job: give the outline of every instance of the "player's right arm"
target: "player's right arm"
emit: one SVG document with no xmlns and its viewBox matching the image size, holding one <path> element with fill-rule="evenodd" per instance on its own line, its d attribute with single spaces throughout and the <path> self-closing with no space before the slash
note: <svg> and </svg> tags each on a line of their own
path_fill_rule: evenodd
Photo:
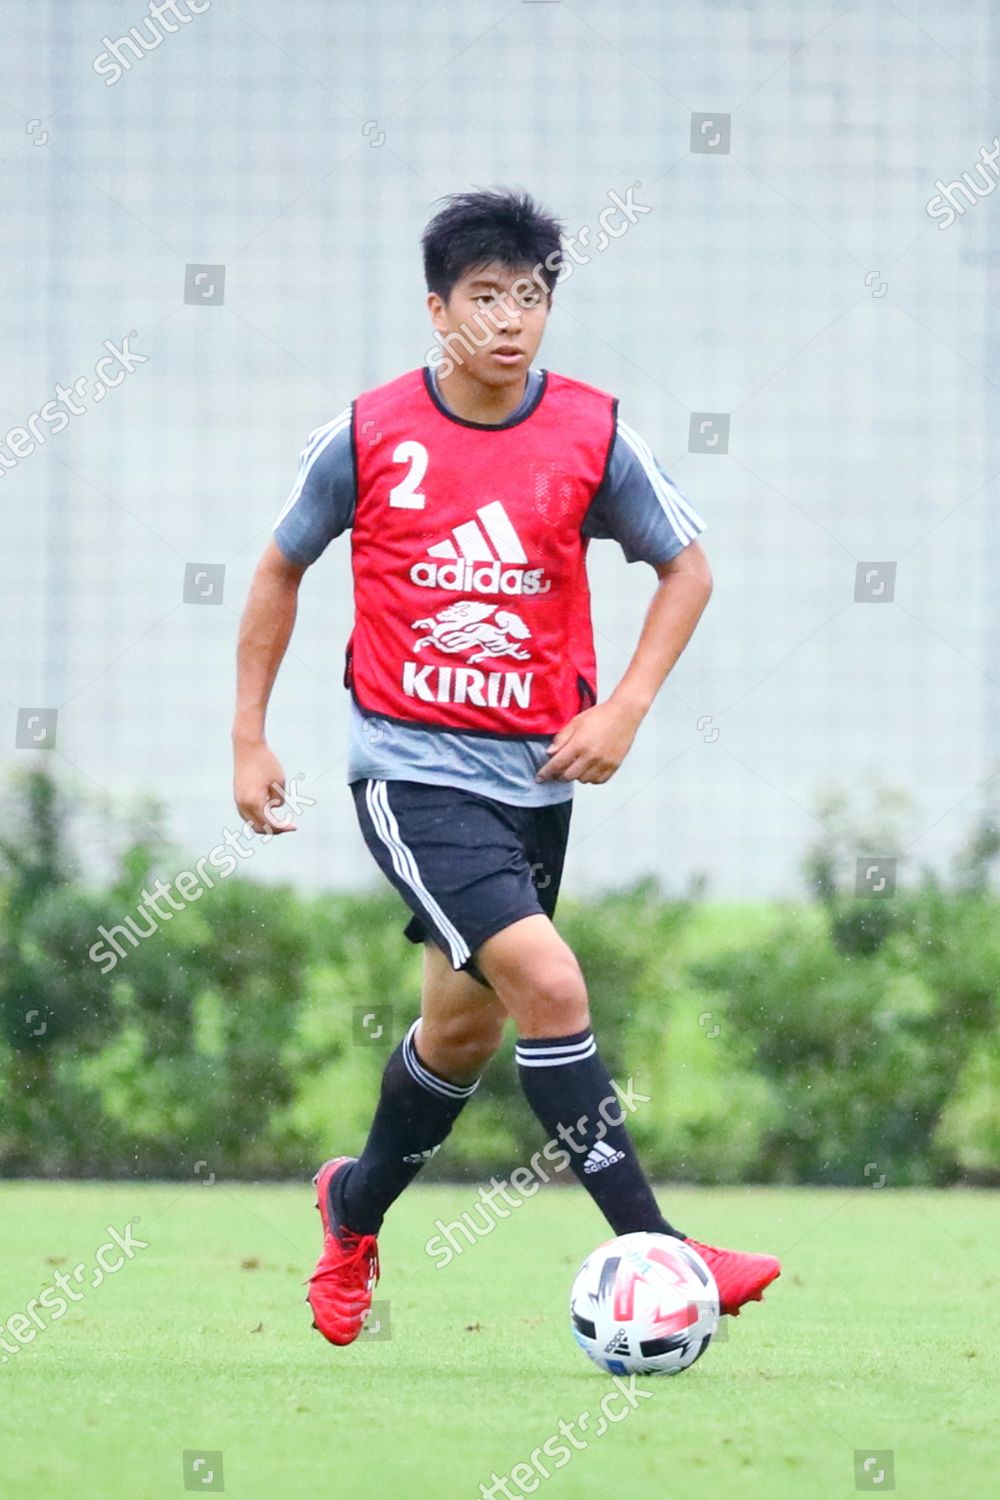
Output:
<svg viewBox="0 0 1000 1500">
<path fill-rule="evenodd" d="M 240 624 L 237 658 L 237 700 L 232 732 L 234 759 L 234 796 L 241 815 L 258 833 L 291 831 L 294 825 L 276 822 L 271 812 L 282 803 L 285 783 L 282 766 L 266 741 L 265 724 L 269 698 L 295 623 L 300 582 L 308 566 L 318 558 L 330 541 L 352 524 L 356 489 L 351 437 L 352 408 L 347 408 L 329 423 L 311 433 L 300 458 L 297 480 L 274 526 L 274 534 L 257 566 Z"/>
<path fill-rule="evenodd" d="M 232 735 L 234 762 L 234 796 L 240 814 L 257 833 L 292 831 L 295 825 L 275 822 L 270 810 L 281 803 L 285 783 L 283 768 L 265 739 L 266 712 L 273 685 L 290 640 L 295 621 L 299 586 L 306 566 L 290 561 L 271 539 L 256 569 L 240 623 L 237 653 L 237 693 Z"/>
</svg>

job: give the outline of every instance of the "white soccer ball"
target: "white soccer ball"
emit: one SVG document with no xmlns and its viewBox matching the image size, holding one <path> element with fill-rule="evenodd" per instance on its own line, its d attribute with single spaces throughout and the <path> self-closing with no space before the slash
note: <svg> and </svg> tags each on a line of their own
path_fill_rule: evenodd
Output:
<svg viewBox="0 0 1000 1500">
<path fill-rule="evenodd" d="M 641 1232 L 619 1236 L 600 1245 L 586 1258 L 573 1283 L 570 1306 L 572 1330 L 578 1343 L 593 1361 L 610 1374 L 675 1374 L 689 1367 L 703 1354 L 719 1324 L 719 1295 L 715 1279 L 702 1257 L 690 1245 L 672 1236 Z"/>
</svg>

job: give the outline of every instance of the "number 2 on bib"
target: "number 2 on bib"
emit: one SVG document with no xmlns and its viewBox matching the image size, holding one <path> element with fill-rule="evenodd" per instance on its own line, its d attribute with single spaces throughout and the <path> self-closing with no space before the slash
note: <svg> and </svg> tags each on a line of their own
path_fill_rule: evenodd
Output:
<svg viewBox="0 0 1000 1500">
<path fill-rule="evenodd" d="M 399 463 L 409 463 L 410 467 L 403 479 L 389 491 L 389 504 L 394 507 L 412 509 L 424 509 L 427 497 L 418 489 L 428 467 L 428 453 L 423 444 L 413 440 L 406 440 L 397 445 L 393 453 L 393 461 Z"/>
</svg>

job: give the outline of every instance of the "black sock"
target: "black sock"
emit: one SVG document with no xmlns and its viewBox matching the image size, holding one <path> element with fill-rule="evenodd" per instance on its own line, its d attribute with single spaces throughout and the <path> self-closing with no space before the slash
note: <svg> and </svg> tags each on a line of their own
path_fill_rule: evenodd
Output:
<svg viewBox="0 0 1000 1500">
<path fill-rule="evenodd" d="M 414 1023 L 387 1062 L 383 1075 L 380 1098 L 364 1150 L 356 1163 L 335 1177 L 337 1213 L 345 1227 L 357 1233 L 377 1233 L 386 1212 L 445 1139 L 468 1099 L 478 1086 L 478 1080 L 470 1085 L 459 1085 L 442 1078 L 426 1067 L 417 1054 L 413 1039 L 418 1022 Z"/>
<path fill-rule="evenodd" d="M 571 1169 L 601 1210 L 615 1234 L 643 1231 L 685 1237 L 663 1218 L 637 1157 L 624 1121 L 624 1112 L 589 1029 L 564 1038 L 519 1039 L 515 1053 L 524 1094 L 544 1128 L 569 1154 Z"/>
</svg>

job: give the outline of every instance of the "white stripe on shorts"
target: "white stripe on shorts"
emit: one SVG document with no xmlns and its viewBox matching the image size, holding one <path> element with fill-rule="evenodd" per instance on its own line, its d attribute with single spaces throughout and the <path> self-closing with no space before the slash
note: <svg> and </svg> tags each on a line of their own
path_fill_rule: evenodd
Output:
<svg viewBox="0 0 1000 1500">
<path fill-rule="evenodd" d="M 414 854 L 401 839 L 398 823 L 388 801 L 386 781 L 369 779 L 366 783 L 365 794 L 366 804 L 377 833 L 389 851 L 393 867 L 400 878 L 415 894 L 449 945 L 453 967 L 458 970 L 472 955 L 468 945 L 423 883 Z"/>
</svg>

